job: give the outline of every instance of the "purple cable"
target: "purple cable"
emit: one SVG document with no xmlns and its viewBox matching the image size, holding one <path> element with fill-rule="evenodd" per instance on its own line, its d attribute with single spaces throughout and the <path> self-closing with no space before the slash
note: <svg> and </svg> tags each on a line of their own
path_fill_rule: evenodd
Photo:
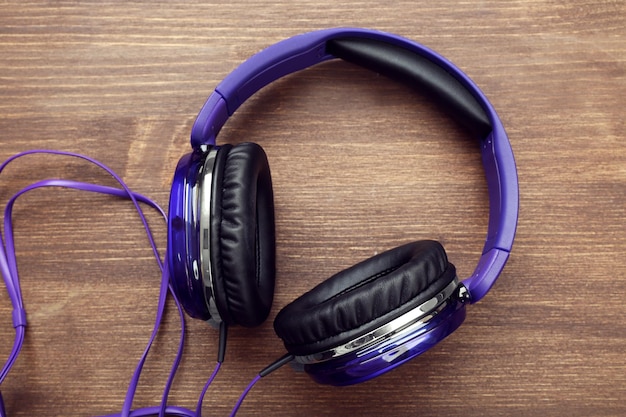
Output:
<svg viewBox="0 0 626 417">
<path fill-rule="evenodd" d="M 218 371 L 219 371 L 221 366 L 221 362 L 217 362 L 216 366 L 215 366 L 214 370 L 202 390 L 199 398 L 197 404 L 195 416 L 197 417 L 201 417 L 202 407 L 203 401 L 207 391 L 210 386 L 217 375 Z"/>
<path fill-rule="evenodd" d="M 231 412 L 230 417 L 235 417 L 239 409 L 245 398 L 249 392 L 257 382 L 261 379 L 261 375 L 260 374 L 255 376 L 255 377 L 249 384 L 239 398 L 232 411 Z"/>
<path fill-rule="evenodd" d="M 147 204 L 155 209 L 166 219 L 165 213 L 154 201 L 130 190 L 121 178 L 105 165 L 89 157 L 68 152 L 45 150 L 32 150 L 15 155 L 5 161 L 0 167 L 0 174 L 8 164 L 16 159 L 29 154 L 43 153 L 68 156 L 83 159 L 104 169 L 121 185 L 123 189 L 68 180 L 51 179 L 40 181 L 21 190 L 12 197 L 6 207 L 4 220 L 6 249 L 0 233 L 0 268 L 14 309 L 13 318 L 16 335 L 14 346 L 0 374 L 0 385 L 17 358 L 23 344 L 26 322 L 26 318 L 18 275 L 11 218 L 13 206 L 18 197 L 31 190 L 44 187 L 62 187 L 112 195 L 132 200 L 139 215 L 162 274 L 159 302 L 153 331 L 149 341 L 130 381 L 122 411 L 120 414 L 112 414 L 108 416 L 137 417 L 152 415 L 168 416 L 197 417 L 193 412 L 184 408 L 167 406 L 167 398 L 176 372 L 182 358 L 185 329 L 183 312 L 179 302 L 169 285 L 169 274 L 160 257 L 151 231 L 139 202 Z M 173 294 L 181 321 L 181 334 L 177 353 L 164 389 L 161 405 L 157 407 L 148 407 L 132 411 L 130 410 L 141 372 L 151 346 L 158 332 L 164 311 L 166 298 L 168 290 Z M 219 370 L 219 363 L 203 391 L 203 396 Z M 6 417 L 3 401 L 0 394 L 0 417 Z M 201 407 L 202 397 L 198 406 Z"/>
<path fill-rule="evenodd" d="M 231 412 L 230 417 L 235 417 L 235 416 L 248 393 L 259 380 L 275 371 L 294 360 L 294 356 L 291 354 L 286 354 L 281 357 L 266 367 L 257 374 L 249 384 L 241 395 Z"/>
<path fill-rule="evenodd" d="M 16 201 L 21 195 L 38 188 L 55 186 L 108 194 L 124 197 L 128 195 L 124 190 L 119 190 L 115 188 L 64 180 L 45 180 L 30 185 L 21 190 L 12 197 L 7 204 L 4 215 L 4 224 L 6 239 L 6 258 L 8 267 L 14 284 L 14 288 L 18 288 L 19 282 L 17 278 L 17 267 L 15 257 L 15 250 L 13 236 L 13 229 L 11 220 L 13 207 Z M 8 373 L 8 369 L 17 356 L 19 350 L 12 353 L 10 362 L 6 368 Z M 135 195 L 136 200 L 150 203 L 144 196 Z M 167 276 L 165 275 L 162 281 L 167 289 Z M 129 389 L 133 394 L 135 387 L 132 381 Z M 146 357 L 142 357 L 142 360 L 138 366 L 139 371 Z M 23 338 L 21 334 L 19 344 L 21 345 Z M 154 338 L 151 338 L 147 350 L 151 344 Z M 161 302 L 158 309 L 162 310 Z M 159 312 L 159 315 L 163 313 Z"/>
<path fill-rule="evenodd" d="M 13 288 L 12 299 L 15 305 L 22 305 L 21 294 L 20 290 L 15 257 L 15 251 L 13 239 L 13 230 L 11 220 L 13 206 L 18 197 L 27 192 L 42 187 L 57 186 L 114 195 L 129 198 L 129 196 L 134 199 L 134 202 L 141 201 L 149 204 L 158 210 L 163 215 L 163 211 L 152 201 L 140 195 L 134 195 L 126 186 L 124 190 L 119 190 L 114 188 L 72 181 L 56 180 L 44 180 L 26 187 L 12 197 L 7 205 L 5 212 L 4 222 L 6 234 L 6 254 L 3 253 L 3 259 L 6 261 L 10 274 L 5 274 L 14 285 L 7 285 Z M 136 387 L 136 379 L 145 359 L 146 352 L 142 358 L 135 373 L 135 377 L 129 386 L 130 402 L 132 402 L 132 398 Z M 16 349 L 12 353 L 3 373 L 3 377 L 17 357 L 20 349 Z M 158 252 L 152 236 L 147 228 L 150 241 L 156 256 L 158 256 Z M 22 328 L 25 324 L 25 315 L 22 307 L 19 311 L 23 319 L 18 328 Z M 165 287 L 165 292 L 162 287 L 161 294 L 166 293 L 168 280 L 165 274 L 162 282 Z M 20 332 L 16 345 L 21 346 L 23 339 L 23 332 Z M 162 315 L 164 305 L 160 302 L 158 316 Z M 176 368 L 179 361 L 180 354 L 178 354 L 173 367 Z M 147 225 L 145 218 L 139 208 L 139 212 L 145 225 Z M 158 258 L 159 266 L 163 271 L 163 265 Z M 152 337 L 147 348 L 148 350 L 154 338 Z M 166 386 L 165 397 L 170 388 Z M 156 328 L 161 318 L 157 318 L 157 323 Z M 118 182 L 122 181 L 117 177 Z M 159 414 L 164 415 L 164 411 Z M 166 408 L 163 404 L 162 409 Z M 15 160 L 13 158 L 8 161 Z M 2 168 L 7 165 L 5 163 Z"/>
</svg>

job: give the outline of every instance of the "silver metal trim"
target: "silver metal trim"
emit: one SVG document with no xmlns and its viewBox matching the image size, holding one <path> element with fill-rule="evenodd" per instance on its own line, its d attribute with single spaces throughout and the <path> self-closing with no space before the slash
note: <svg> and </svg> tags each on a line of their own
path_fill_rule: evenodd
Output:
<svg viewBox="0 0 626 417">
<path fill-rule="evenodd" d="M 360 336 L 349 342 L 320 353 L 304 356 L 296 356 L 295 361 L 302 364 L 311 364 L 325 361 L 354 352 L 358 355 L 362 350 L 409 331 L 413 331 L 425 325 L 434 317 L 446 306 L 449 299 L 455 294 L 455 290 L 459 287 L 459 281 L 457 277 L 440 292 L 430 299 L 413 309 L 385 324 L 365 334 Z"/>
<path fill-rule="evenodd" d="M 222 319 L 217 308 L 214 292 L 213 278 L 211 270 L 211 245 L 210 232 L 212 187 L 213 177 L 213 171 L 218 150 L 217 148 L 213 147 L 208 152 L 204 164 L 199 173 L 199 194 L 197 202 L 197 208 L 200 220 L 199 225 L 200 263 L 200 271 L 205 288 L 205 299 L 208 310 L 211 316 L 210 324 L 216 325 L 222 322 Z"/>
</svg>

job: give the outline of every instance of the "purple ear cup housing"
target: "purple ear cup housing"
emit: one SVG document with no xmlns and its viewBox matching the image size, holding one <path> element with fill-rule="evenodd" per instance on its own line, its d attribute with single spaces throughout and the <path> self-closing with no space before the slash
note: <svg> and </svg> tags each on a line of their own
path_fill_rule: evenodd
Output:
<svg viewBox="0 0 626 417">
<path fill-rule="evenodd" d="M 365 381 L 392 369 L 429 349 L 455 330 L 464 321 L 466 306 L 483 298 L 497 280 L 509 256 L 516 230 L 518 211 L 518 182 L 513 152 L 502 124 L 493 107 L 479 88 L 458 68 L 439 54 L 415 42 L 392 34 L 363 29 L 339 28 L 302 34 L 277 43 L 249 58 L 224 79 L 209 97 L 198 115 L 191 132 L 192 153 L 181 160 L 174 176 L 170 205 L 168 241 L 168 261 L 173 287 L 190 316 L 205 320 L 233 322 L 227 300 L 246 305 L 234 292 L 241 284 L 231 285 L 226 296 L 221 293 L 223 284 L 214 275 L 222 256 L 216 253 L 218 244 L 202 224 L 215 221 L 206 207 L 209 183 L 215 188 L 211 152 L 215 152 L 217 134 L 242 103 L 261 88 L 281 77 L 331 59 L 342 59 L 397 80 L 431 98 L 438 103 L 478 141 L 489 192 L 489 222 L 484 246 L 477 265 L 470 277 L 459 280 L 438 245 L 417 242 L 409 249 L 401 247 L 342 272 L 292 303 L 276 316 L 275 329 L 289 351 L 317 383 L 346 385 Z M 249 317 L 248 324 L 259 324 L 267 315 L 265 309 L 256 320 Z M 295 328 L 292 317 L 299 317 L 306 328 Z M 273 217 L 258 216 L 258 222 L 270 221 L 273 231 Z M 421 244 L 430 247 L 424 252 Z"/>
<path fill-rule="evenodd" d="M 198 174 L 205 165 L 207 152 L 195 151 L 182 157 L 178 164 L 174 174 L 170 196 L 168 216 L 168 239 L 167 262 L 171 277 L 171 284 L 185 310 L 191 317 L 203 320 L 211 319 L 205 292 L 210 288 L 203 282 L 199 264 L 200 254 L 199 240 L 200 226 L 200 214 L 197 209 L 201 182 Z"/>
</svg>

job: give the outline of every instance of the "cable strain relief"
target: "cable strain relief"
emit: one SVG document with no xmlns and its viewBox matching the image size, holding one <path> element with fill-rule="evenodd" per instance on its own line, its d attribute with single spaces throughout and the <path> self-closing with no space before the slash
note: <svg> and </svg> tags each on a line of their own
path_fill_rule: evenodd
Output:
<svg viewBox="0 0 626 417">
<path fill-rule="evenodd" d="M 294 355 L 290 354 L 286 354 L 262 370 L 259 374 L 260 377 L 263 377 L 269 374 L 290 362 L 295 359 Z"/>
<path fill-rule="evenodd" d="M 23 308 L 18 308 L 20 309 L 14 309 L 12 312 L 13 327 L 15 328 L 22 327 L 26 327 L 27 325 L 26 312 Z"/>
<path fill-rule="evenodd" d="M 219 339 L 218 356 L 217 360 L 220 364 L 224 362 L 226 350 L 227 332 L 227 324 L 222 320 L 219 327 Z"/>
</svg>

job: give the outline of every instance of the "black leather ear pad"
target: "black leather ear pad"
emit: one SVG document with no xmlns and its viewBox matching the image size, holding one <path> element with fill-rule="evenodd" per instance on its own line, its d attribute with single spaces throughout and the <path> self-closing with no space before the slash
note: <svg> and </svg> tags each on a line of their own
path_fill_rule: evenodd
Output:
<svg viewBox="0 0 626 417">
<path fill-rule="evenodd" d="M 456 276 L 456 269 L 448 260 L 443 247 L 437 241 L 417 241 L 382 253 L 334 275 L 282 309 L 275 318 L 274 325 L 275 332 L 283 341 L 288 352 L 297 356 L 309 355 L 321 352 L 348 342 L 382 325 L 427 301 L 446 287 Z"/>
<path fill-rule="evenodd" d="M 243 143 L 236 146 L 224 145 L 218 151 L 213 172 L 210 233 L 211 251 L 211 264 L 216 304 L 221 317 L 227 324 L 237 324 L 248 327 L 259 325 L 268 317 L 273 298 L 275 279 L 275 233 L 273 192 L 269 166 L 266 154 L 260 146 L 252 143 Z"/>
</svg>

